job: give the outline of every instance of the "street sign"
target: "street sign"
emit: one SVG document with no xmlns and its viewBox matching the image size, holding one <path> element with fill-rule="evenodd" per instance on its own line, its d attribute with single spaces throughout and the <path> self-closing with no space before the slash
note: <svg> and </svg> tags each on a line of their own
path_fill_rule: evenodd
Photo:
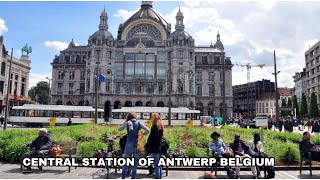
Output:
<svg viewBox="0 0 320 180">
<path fill-rule="evenodd" d="M 268 124 L 268 119 L 255 119 L 255 126 L 257 127 L 261 127 L 269 125 Z"/>
</svg>

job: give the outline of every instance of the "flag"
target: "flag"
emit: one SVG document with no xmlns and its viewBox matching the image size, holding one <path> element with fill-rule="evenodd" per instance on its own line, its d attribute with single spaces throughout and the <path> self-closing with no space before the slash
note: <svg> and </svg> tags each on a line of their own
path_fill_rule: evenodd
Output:
<svg viewBox="0 0 320 180">
<path fill-rule="evenodd" d="M 106 79 L 105 78 L 103 75 L 99 74 L 99 81 L 101 82 L 105 82 Z"/>
</svg>

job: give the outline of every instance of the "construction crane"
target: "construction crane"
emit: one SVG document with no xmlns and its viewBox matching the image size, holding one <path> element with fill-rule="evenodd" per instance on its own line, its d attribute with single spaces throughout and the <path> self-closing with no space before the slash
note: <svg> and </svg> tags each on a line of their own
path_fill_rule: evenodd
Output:
<svg viewBox="0 0 320 180">
<path fill-rule="evenodd" d="M 263 64 L 255 64 L 247 63 L 245 64 L 237 63 L 234 65 L 244 67 L 248 68 L 247 69 L 247 81 L 249 84 L 250 80 L 250 69 L 253 67 L 258 67 L 262 68 L 267 65 Z"/>
</svg>

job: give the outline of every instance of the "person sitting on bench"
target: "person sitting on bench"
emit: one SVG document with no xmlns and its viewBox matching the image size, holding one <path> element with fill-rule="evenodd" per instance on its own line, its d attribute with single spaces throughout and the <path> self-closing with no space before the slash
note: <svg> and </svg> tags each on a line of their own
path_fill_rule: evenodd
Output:
<svg viewBox="0 0 320 180">
<path fill-rule="evenodd" d="M 28 152 L 23 154 L 23 158 L 29 157 L 27 158 L 34 157 L 43 157 L 48 154 L 50 147 L 51 149 L 52 142 L 50 136 L 47 134 L 48 132 L 46 128 L 42 128 L 40 129 L 39 130 L 38 137 L 31 143 L 24 144 L 23 147 L 30 147 L 31 149 L 32 150 Z M 27 169 L 30 170 L 31 170 L 31 166 L 28 166 Z M 41 170 L 43 168 L 39 166 L 38 168 Z"/>
<path fill-rule="evenodd" d="M 245 158 L 251 158 L 249 154 L 250 154 L 249 150 L 250 150 L 248 146 L 242 141 L 240 139 L 240 135 L 235 135 L 235 138 L 233 143 L 231 147 L 235 155 L 235 157 L 239 157 L 242 161 Z M 253 175 L 253 179 L 257 179 L 257 172 L 255 167 L 251 167 L 251 168 Z M 236 178 L 239 178 L 240 172 L 240 167 L 237 167 L 235 168 L 236 172 Z"/>
<path fill-rule="evenodd" d="M 311 159 L 316 161 L 320 161 L 320 149 L 318 148 L 316 148 L 316 146 L 311 140 L 311 136 L 309 131 L 307 131 L 303 133 L 303 137 L 299 142 L 299 147 L 301 151 L 301 152 L 306 153 L 310 152 L 311 154 Z"/>
<path fill-rule="evenodd" d="M 217 159 L 217 162 L 219 162 L 221 157 L 223 157 L 225 158 L 229 156 L 226 152 L 227 151 L 225 143 L 220 139 L 219 140 L 220 134 L 216 132 L 214 132 L 211 134 L 211 138 L 214 140 L 211 142 L 210 142 L 209 146 L 211 150 L 214 154 Z M 230 166 L 226 166 L 224 167 L 227 172 L 227 174 L 230 179 L 234 179 L 235 177 L 235 173 L 233 169 L 232 170 Z"/>
</svg>

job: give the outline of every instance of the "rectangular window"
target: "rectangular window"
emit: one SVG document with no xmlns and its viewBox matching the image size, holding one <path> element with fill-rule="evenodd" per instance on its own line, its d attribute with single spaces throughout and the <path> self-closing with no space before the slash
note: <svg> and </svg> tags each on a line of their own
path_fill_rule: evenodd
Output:
<svg viewBox="0 0 320 180">
<path fill-rule="evenodd" d="M 69 83 L 69 94 L 73 94 L 73 92 L 74 84 L 73 83 Z"/>
<path fill-rule="evenodd" d="M 193 54 L 194 53 L 190 52 L 189 58 L 192 59 Z"/>
<path fill-rule="evenodd" d="M 115 66 L 115 78 L 118 79 L 122 79 L 123 77 L 123 63 L 116 63 Z"/>
<path fill-rule="evenodd" d="M 80 94 L 84 94 L 85 90 L 85 83 L 80 83 Z"/>
<path fill-rule="evenodd" d="M 196 81 L 202 81 L 202 72 L 197 72 L 196 75 Z"/>
<path fill-rule="evenodd" d="M 207 65 L 208 64 L 208 60 L 207 56 L 202 56 L 202 64 Z"/>
<path fill-rule="evenodd" d="M 146 61 L 150 61 L 154 62 L 155 60 L 155 54 L 151 53 L 147 53 L 146 56 Z"/>
<path fill-rule="evenodd" d="M 197 85 L 197 95 L 200 96 L 202 95 L 202 85 Z"/>
<path fill-rule="evenodd" d="M 157 66 L 157 79 L 165 79 L 166 77 L 166 64 L 164 63 L 158 63 Z"/>
<path fill-rule="evenodd" d="M 132 79 L 134 76 L 134 63 L 127 63 L 125 67 L 125 71 L 126 79 Z"/>
<path fill-rule="evenodd" d="M 0 94 L 3 94 L 4 86 L 4 81 L 0 81 Z"/>
<path fill-rule="evenodd" d="M 109 51 L 108 54 L 108 58 L 110 58 L 111 60 L 112 56 L 112 51 Z"/>
<path fill-rule="evenodd" d="M 106 92 L 110 92 L 110 80 L 107 80 L 106 83 Z"/>
<path fill-rule="evenodd" d="M 144 75 L 145 63 L 136 63 L 135 66 L 135 75 L 136 79 L 138 77 L 143 77 Z"/>
<path fill-rule="evenodd" d="M 202 60 L 200 55 L 200 58 L 199 56 L 195 56 L 196 65 L 197 64 L 201 64 Z"/>
<path fill-rule="evenodd" d="M 209 81 L 214 81 L 214 73 L 212 72 L 208 72 L 208 77 Z"/>
<path fill-rule="evenodd" d="M 21 85 L 20 94 L 21 96 L 25 96 L 25 84 L 23 82 Z"/>
<path fill-rule="evenodd" d="M 80 74 L 80 80 L 85 80 L 85 71 L 81 71 Z"/>
<path fill-rule="evenodd" d="M 26 83 L 24 82 L 26 82 L 26 78 L 24 77 L 22 77 L 22 82 Z"/>
<path fill-rule="evenodd" d="M 18 83 L 16 81 L 14 84 L 14 95 L 17 95 L 17 87 Z"/>
<path fill-rule="evenodd" d="M 158 93 L 162 94 L 163 92 L 163 84 L 161 83 L 159 83 L 158 88 Z"/>
<path fill-rule="evenodd" d="M 125 60 L 128 61 L 134 61 L 134 56 L 136 56 L 132 53 L 126 53 L 125 56 Z"/>
<path fill-rule="evenodd" d="M 220 81 L 223 81 L 223 70 L 220 70 Z"/>
<path fill-rule="evenodd" d="M 18 75 L 15 75 L 15 79 L 17 82 L 18 78 Z"/>
<path fill-rule="evenodd" d="M 69 74 L 69 80 L 74 80 L 75 75 L 74 77 L 74 71 L 70 71 Z"/>
<path fill-rule="evenodd" d="M 152 63 L 146 63 L 146 78 L 149 79 L 153 79 L 154 77 L 154 64 Z"/>
<path fill-rule="evenodd" d="M 220 88 L 221 96 L 223 96 L 223 92 L 224 90 L 223 85 L 220 85 Z"/>
<path fill-rule="evenodd" d="M 209 96 L 213 96 L 214 94 L 214 86 L 215 85 L 211 84 L 209 86 Z"/>
<path fill-rule="evenodd" d="M 58 92 L 56 93 L 61 94 L 62 94 L 62 83 L 58 83 Z"/>
<path fill-rule="evenodd" d="M 145 54 L 136 54 L 136 61 L 145 61 Z"/>
<path fill-rule="evenodd" d="M 220 64 L 220 57 L 219 56 L 215 56 L 214 59 L 214 64 Z"/>
<path fill-rule="evenodd" d="M 120 93 L 120 89 L 121 85 L 120 83 L 116 83 L 116 93 Z"/>
</svg>

